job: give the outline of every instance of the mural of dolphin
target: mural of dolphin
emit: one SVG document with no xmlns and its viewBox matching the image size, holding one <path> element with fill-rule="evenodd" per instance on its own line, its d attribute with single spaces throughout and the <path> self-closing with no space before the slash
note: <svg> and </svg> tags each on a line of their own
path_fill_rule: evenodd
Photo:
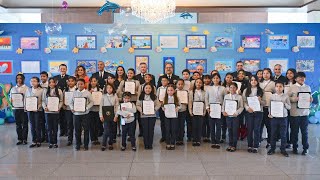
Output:
<svg viewBox="0 0 320 180">
<path fill-rule="evenodd" d="M 189 17 L 192 18 L 194 17 L 188 12 L 183 12 L 180 16 L 181 18 L 188 19 Z"/>
<path fill-rule="evenodd" d="M 115 10 L 120 8 L 121 7 L 117 4 L 109 1 L 105 1 L 107 2 L 99 9 L 97 13 L 99 14 L 97 15 L 101 16 L 105 10 L 106 11 L 109 12 L 111 10 L 113 12 L 115 12 Z"/>
</svg>

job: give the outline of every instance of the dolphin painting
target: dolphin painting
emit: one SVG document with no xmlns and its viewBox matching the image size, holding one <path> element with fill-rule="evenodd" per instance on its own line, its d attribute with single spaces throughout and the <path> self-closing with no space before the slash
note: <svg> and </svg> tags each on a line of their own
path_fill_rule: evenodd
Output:
<svg viewBox="0 0 320 180">
<path fill-rule="evenodd" d="M 120 8 L 121 7 L 117 4 L 109 1 L 105 1 L 107 2 L 100 8 L 98 12 L 97 12 L 100 17 L 104 11 L 110 12 L 108 11 L 112 10 L 112 12 L 115 12 L 115 10 Z"/>
<path fill-rule="evenodd" d="M 184 12 L 179 16 L 184 19 L 188 19 L 189 17 L 192 18 L 194 17 L 188 12 Z"/>
</svg>

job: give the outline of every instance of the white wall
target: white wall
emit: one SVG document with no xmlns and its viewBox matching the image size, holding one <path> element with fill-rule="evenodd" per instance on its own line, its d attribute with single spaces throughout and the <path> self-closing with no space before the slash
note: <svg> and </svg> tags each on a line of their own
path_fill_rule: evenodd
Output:
<svg viewBox="0 0 320 180">
<path fill-rule="evenodd" d="M 268 23 L 307 23 L 308 21 L 308 14 L 306 13 L 283 13 L 273 12 L 269 12 L 268 15 Z"/>
<path fill-rule="evenodd" d="M 0 18 L 0 23 L 41 23 L 41 13 L 1 13 Z"/>
</svg>

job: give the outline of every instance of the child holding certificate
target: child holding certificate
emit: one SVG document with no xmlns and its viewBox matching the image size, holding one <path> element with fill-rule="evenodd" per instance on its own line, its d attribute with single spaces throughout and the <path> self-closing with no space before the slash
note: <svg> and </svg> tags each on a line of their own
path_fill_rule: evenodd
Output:
<svg viewBox="0 0 320 180">
<path fill-rule="evenodd" d="M 202 132 L 203 142 L 209 143 L 210 141 L 210 128 L 209 117 L 207 113 L 207 112 L 206 110 L 206 114 L 204 119 L 203 122 Z M 210 85 L 212 84 L 211 77 L 210 75 L 203 75 L 204 90 L 205 92 L 209 90 L 212 86 Z"/>
<path fill-rule="evenodd" d="M 141 116 L 141 120 L 144 134 L 143 132 L 144 145 L 146 150 L 151 150 L 153 147 L 154 130 L 156 119 L 156 113 L 155 113 L 161 106 L 161 105 L 155 94 L 154 90 L 154 86 L 150 83 L 152 82 L 148 82 L 144 84 L 142 93 L 140 94 L 139 99 L 137 102 L 137 110 L 140 112 Z"/>
<path fill-rule="evenodd" d="M 248 135 L 247 139 L 248 143 L 248 152 L 251 153 L 258 153 L 258 149 L 260 141 L 260 129 L 263 116 L 263 104 L 262 100 L 263 92 L 259 85 L 259 80 L 257 76 L 252 76 L 249 83 L 247 88 L 243 91 L 243 95 L 242 95 L 246 112 L 245 117 L 248 130 Z"/>
<path fill-rule="evenodd" d="M 211 147 L 213 148 L 220 149 L 221 131 L 222 121 L 221 114 L 221 107 L 225 93 L 225 87 L 221 86 L 221 76 L 218 74 L 213 74 L 212 77 L 213 86 L 206 91 L 205 102 L 206 108 L 209 115 L 209 119 L 211 134 L 211 143 L 212 143 Z"/>
<path fill-rule="evenodd" d="M 230 93 L 229 88 L 233 81 L 233 74 L 231 73 L 227 73 L 224 80 L 223 85 L 225 88 L 225 94 L 229 94 Z M 226 117 L 224 116 L 222 116 L 222 141 L 221 139 L 220 143 L 224 143 L 226 140 L 226 134 L 227 130 Z"/>
<path fill-rule="evenodd" d="M 112 84 L 108 83 L 107 84 L 104 89 L 102 98 L 101 99 L 99 110 L 99 116 L 102 123 L 103 121 L 104 129 L 103 138 L 102 143 L 101 150 L 104 151 L 106 150 L 106 146 L 108 138 L 109 138 L 108 144 L 109 146 L 108 150 L 113 150 L 113 140 L 116 136 L 112 133 L 117 133 L 111 128 L 116 128 L 116 124 L 118 116 L 116 116 L 116 113 L 118 109 L 119 104 L 119 100 L 116 94 L 116 92 L 115 88 Z"/>
<path fill-rule="evenodd" d="M 279 131 L 280 133 L 281 141 L 281 145 L 280 149 L 282 154 L 286 157 L 290 156 L 287 154 L 286 149 L 286 132 L 287 120 L 288 112 L 291 108 L 291 104 L 288 95 L 287 95 L 283 93 L 284 87 L 284 86 L 283 82 L 279 81 L 275 83 L 275 93 L 271 95 L 269 105 L 269 117 L 272 118 L 270 123 L 271 127 L 271 147 L 269 151 L 268 150 L 268 155 L 271 155 L 275 153 L 276 146 L 276 142 L 278 137 Z"/>
<path fill-rule="evenodd" d="M 162 105 L 163 105 L 164 97 L 165 97 L 166 89 L 168 85 L 169 81 L 167 77 L 165 76 L 163 76 L 161 80 L 161 82 L 162 86 L 157 89 L 157 97 Z M 160 143 L 164 142 L 166 140 L 166 136 L 165 121 L 165 116 L 164 112 L 161 107 L 159 110 L 160 121 L 161 125 L 161 134 L 162 136 L 160 140 Z"/>
<path fill-rule="evenodd" d="M 151 83 L 152 79 L 152 75 L 150 74 L 146 74 L 145 73 L 144 78 L 145 83 L 144 84 L 140 84 L 140 87 L 138 91 L 138 95 L 139 97 L 141 93 L 142 93 L 144 85 L 147 83 Z M 156 88 L 153 84 L 153 90 L 154 88 L 153 92 L 155 93 L 156 96 Z"/>
<path fill-rule="evenodd" d="M 72 110 L 71 112 L 70 105 L 71 99 L 73 96 L 74 91 L 76 91 L 76 78 L 72 76 L 69 76 L 68 79 L 68 86 L 65 90 L 63 94 L 64 94 L 64 104 L 63 108 L 65 113 L 65 117 L 67 122 L 67 129 L 68 141 L 67 146 L 71 146 L 73 141 L 74 132 L 73 115 Z"/>
<path fill-rule="evenodd" d="M 304 72 L 298 72 L 296 78 L 296 83 L 290 87 L 288 94 L 290 98 L 291 104 L 290 114 L 291 118 L 290 127 L 291 125 L 291 141 L 293 145 L 293 152 L 294 154 L 298 154 L 298 139 L 299 129 L 300 129 L 302 137 L 302 141 L 303 149 L 302 155 L 307 155 L 309 146 L 308 141 L 308 117 L 310 113 L 310 104 L 313 100 L 311 94 L 310 96 L 311 90 L 310 86 L 306 85 L 305 82 L 306 76 Z"/>
<path fill-rule="evenodd" d="M 182 72 L 182 76 L 184 81 L 184 85 L 183 89 L 189 91 L 190 89 L 190 80 L 189 82 L 190 77 L 190 73 L 189 69 L 184 69 Z M 186 118 L 187 130 L 187 139 L 188 137 L 187 141 L 190 142 L 191 142 L 192 136 L 192 121 L 189 113 L 187 112 Z"/>
<path fill-rule="evenodd" d="M 193 146 L 200 146 L 200 145 L 203 123 L 205 117 L 206 111 L 206 109 L 204 105 L 205 101 L 205 94 L 206 94 L 204 90 L 203 82 L 201 79 L 197 79 L 196 81 L 195 79 L 195 84 L 193 90 L 189 92 L 189 102 L 188 106 L 190 115 L 192 118 L 192 130 Z"/>
<path fill-rule="evenodd" d="M 239 120 L 238 116 L 242 113 L 243 109 L 243 100 L 241 95 L 237 94 L 238 85 L 235 83 L 233 81 L 229 87 L 230 93 L 226 95 L 225 95 L 222 107 L 222 111 L 224 116 L 226 117 L 226 121 L 229 134 L 229 146 L 226 150 L 230 152 L 235 152 L 237 147 L 238 135 L 239 124 Z"/>
<path fill-rule="evenodd" d="M 16 130 L 18 138 L 18 143 L 17 141 L 16 145 L 27 144 L 28 134 L 28 118 L 27 114 L 24 110 L 24 98 L 28 89 L 24 82 L 26 77 L 22 74 L 17 74 L 16 77 L 16 86 L 12 87 L 10 94 L 11 101 L 13 105 L 12 110 L 13 108 L 13 113 L 16 123 Z"/>
<path fill-rule="evenodd" d="M 42 115 L 41 113 L 39 120 L 40 118 L 41 134 L 41 142 L 48 142 L 48 138 L 46 126 L 45 112 L 43 111 Z M 43 89 L 43 91 L 46 91 L 49 85 L 48 80 L 48 73 L 46 71 L 42 71 L 40 74 L 40 85 Z"/>
<path fill-rule="evenodd" d="M 176 145 L 181 145 L 185 144 L 183 142 L 185 128 L 185 124 L 188 112 L 188 91 L 186 90 L 184 90 L 184 80 L 182 79 L 180 79 L 177 81 L 176 90 L 179 101 L 181 104 L 178 114 L 177 134 L 177 140 Z"/>
<path fill-rule="evenodd" d="M 195 85 L 195 81 L 198 79 L 200 79 L 200 73 L 196 71 L 197 72 L 193 72 L 192 79 L 191 81 L 189 90 L 192 91 L 193 90 Z"/>
<path fill-rule="evenodd" d="M 89 138 L 89 123 L 90 119 L 89 115 L 89 111 L 93 105 L 94 104 L 92 96 L 90 92 L 85 89 L 85 80 L 83 79 L 78 79 L 77 81 L 77 85 L 78 89 L 73 93 L 73 96 L 69 105 L 71 110 L 73 113 L 73 117 L 75 130 L 76 144 L 76 151 L 80 150 L 81 139 L 82 129 L 84 133 L 84 150 L 86 151 L 88 150 Z"/>
<path fill-rule="evenodd" d="M 32 148 L 35 147 L 40 147 L 41 145 L 41 130 L 40 123 L 39 119 L 42 112 L 42 105 L 41 107 L 42 102 L 42 98 L 43 90 L 40 85 L 40 79 L 37 77 L 32 77 L 30 81 L 31 85 L 31 88 L 27 91 L 26 95 L 25 104 L 25 108 L 28 113 L 28 117 L 31 127 L 32 140 L 32 144 L 28 147 Z"/>
<path fill-rule="evenodd" d="M 48 148 L 58 148 L 57 141 L 58 124 L 59 118 L 59 112 L 62 107 L 63 103 L 63 97 L 62 90 L 58 89 L 56 80 L 54 78 L 50 78 L 48 82 L 49 87 L 47 88 L 43 91 L 42 104 L 43 110 L 44 108 L 46 122 L 48 138 L 49 146 Z"/>
</svg>

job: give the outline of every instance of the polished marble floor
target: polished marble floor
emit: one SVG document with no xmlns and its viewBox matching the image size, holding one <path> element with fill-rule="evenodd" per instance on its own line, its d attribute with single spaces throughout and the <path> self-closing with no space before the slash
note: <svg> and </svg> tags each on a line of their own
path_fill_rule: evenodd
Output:
<svg viewBox="0 0 320 180">
<path fill-rule="evenodd" d="M 81 151 L 77 152 L 71 147 L 66 147 L 66 137 L 60 138 L 58 149 L 48 149 L 46 144 L 39 148 L 31 149 L 26 146 L 15 146 L 16 141 L 15 124 L 0 126 L 0 179 L 66 179 L 70 180 L 75 179 L 111 179 L 124 180 L 128 179 L 147 180 L 153 180 L 160 179 L 169 180 L 173 179 L 196 180 L 208 179 L 215 180 L 283 180 L 291 179 L 302 180 L 320 180 L 320 125 L 310 125 L 309 133 L 310 141 L 310 152 L 307 156 L 293 155 L 290 151 L 290 157 L 286 158 L 279 154 L 279 149 L 276 149 L 278 153 L 272 156 L 268 156 L 266 148 L 262 148 L 258 154 L 250 154 L 246 152 L 246 141 L 240 143 L 238 152 L 231 153 L 225 151 L 226 144 L 224 144 L 222 149 L 218 150 L 210 148 L 209 144 L 204 144 L 200 147 L 192 147 L 190 143 L 184 146 L 178 148 L 174 151 L 169 151 L 165 150 L 165 144 L 159 144 L 160 134 L 159 124 L 156 125 L 154 149 L 151 151 L 143 149 L 143 142 L 141 138 L 138 139 L 138 149 L 136 153 L 129 150 L 124 152 L 120 151 L 119 138 L 116 144 L 115 150 L 102 152 L 99 146 L 91 146 L 89 151 Z M 265 142 L 261 145 L 265 146 Z"/>
</svg>

